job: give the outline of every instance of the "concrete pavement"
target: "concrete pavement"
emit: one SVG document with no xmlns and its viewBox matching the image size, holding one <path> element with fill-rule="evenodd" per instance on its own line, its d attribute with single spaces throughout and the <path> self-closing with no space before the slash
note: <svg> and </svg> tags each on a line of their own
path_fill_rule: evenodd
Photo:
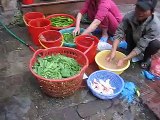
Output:
<svg viewBox="0 0 160 120">
<path fill-rule="evenodd" d="M 152 82 L 148 83 L 140 74 L 141 70 L 138 64 L 132 64 L 121 76 L 127 81 L 133 81 L 141 90 L 142 95 L 140 99 L 138 98 L 130 105 L 118 97 L 112 100 L 103 101 L 98 99 L 91 94 L 88 88 L 84 88 L 77 91 L 73 96 L 67 97 L 63 99 L 59 98 L 52 98 L 44 94 L 39 87 L 36 80 L 29 70 L 28 66 L 30 58 L 33 54 L 27 47 L 21 44 L 8 34 L 5 30 L 1 28 L 0 31 L 0 72 L 0 120 L 158 120 L 157 116 L 160 110 L 160 102 L 159 97 L 156 102 L 149 98 L 150 102 L 146 101 L 149 97 L 149 95 L 151 99 L 155 94 L 150 94 L 156 92 L 156 96 L 158 92 L 150 87 Z M 25 27 L 15 27 L 11 29 L 15 34 L 24 39 L 28 43 L 35 47 L 32 42 Z M 123 4 L 119 6 L 124 13 L 130 10 L 134 9 L 134 4 L 128 5 Z M 94 62 L 87 71 L 88 76 L 92 70 L 97 69 L 97 67 Z M 159 7 L 157 7 L 157 14 L 159 14 Z M 149 102 L 153 106 L 149 107 Z M 156 109 L 151 109 L 156 107 Z M 160 96 L 160 94 L 157 95 Z"/>
</svg>

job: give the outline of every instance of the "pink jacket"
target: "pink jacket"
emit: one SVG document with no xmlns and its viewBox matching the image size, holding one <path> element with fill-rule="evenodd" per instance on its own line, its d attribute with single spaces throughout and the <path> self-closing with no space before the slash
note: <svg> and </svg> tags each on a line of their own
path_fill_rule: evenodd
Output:
<svg viewBox="0 0 160 120">
<path fill-rule="evenodd" d="M 111 0 L 86 0 L 84 5 L 82 9 L 80 11 L 81 14 L 87 13 L 89 18 L 92 20 L 97 19 L 101 21 L 103 21 L 105 17 L 106 17 L 109 12 L 115 17 L 118 22 L 120 22 L 122 20 L 122 16 L 116 4 Z"/>
</svg>

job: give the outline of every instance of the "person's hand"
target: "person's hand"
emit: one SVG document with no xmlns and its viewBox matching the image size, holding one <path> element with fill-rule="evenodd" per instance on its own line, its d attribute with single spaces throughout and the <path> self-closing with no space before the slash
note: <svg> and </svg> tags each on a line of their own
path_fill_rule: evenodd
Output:
<svg viewBox="0 0 160 120">
<path fill-rule="evenodd" d="M 120 59 L 117 64 L 118 67 L 120 67 L 124 65 L 125 59 Z"/>
<path fill-rule="evenodd" d="M 80 27 L 76 27 L 73 31 L 73 36 L 79 35 L 80 33 Z"/>
<path fill-rule="evenodd" d="M 113 59 L 115 56 L 115 52 L 113 51 L 111 51 L 106 58 L 106 61 L 109 62 L 112 60 L 113 60 Z"/>
</svg>

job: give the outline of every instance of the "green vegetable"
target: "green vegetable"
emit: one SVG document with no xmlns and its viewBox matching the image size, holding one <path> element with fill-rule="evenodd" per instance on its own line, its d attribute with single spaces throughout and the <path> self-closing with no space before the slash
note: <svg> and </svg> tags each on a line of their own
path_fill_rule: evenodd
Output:
<svg viewBox="0 0 160 120">
<path fill-rule="evenodd" d="M 45 78 L 52 79 L 56 79 L 67 78 L 75 75 L 78 74 L 81 69 L 80 65 L 79 65 L 75 59 L 68 57 L 65 56 L 60 54 L 55 55 L 47 56 L 43 58 L 39 57 L 33 67 L 32 67 L 34 72 L 41 76 Z"/>
<path fill-rule="evenodd" d="M 61 27 L 63 27 L 71 25 L 73 23 L 73 19 L 72 19 L 68 17 L 60 16 L 52 18 L 50 20 L 52 24 L 52 26 Z"/>
<path fill-rule="evenodd" d="M 63 33 L 64 41 L 66 43 L 74 43 L 74 41 L 73 41 L 75 37 L 74 37 L 72 33 Z"/>
</svg>

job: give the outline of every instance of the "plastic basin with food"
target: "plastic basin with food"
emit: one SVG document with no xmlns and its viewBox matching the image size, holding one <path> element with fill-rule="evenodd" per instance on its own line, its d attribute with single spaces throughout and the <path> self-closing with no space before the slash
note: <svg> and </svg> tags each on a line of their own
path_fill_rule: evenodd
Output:
<svg viewBox="0 0 160 120">
<path fill-rule="evenodd" d="M 116 97 L 122 92 L 124 85 L 124 80 L 118 75 L 112 72 L 105 70 L 98 70 L 91 74 L 87 80 L 87 85 L 91 91 L 93 95 L 99 98 L 104 100 L 111 99 L 115 98 Z"/>
<path fill-rule="evenodd" d="M 52 25 L 51 29 L 55 30 L 59 30 L 67 28 L 72 27 L 75 25 L 76 20 L 72 15 L 66 14 L 52 14 L 54 15 L 50 15 L 45 18 L 49 19 L 51 21 Z"/>
<path fill-rule="evenodd" d="M 105 50 L 103 51 L 102 51 L 96 54 L 95 59 L 97 66 L 98 64 L 99 69 L 104 70 L 108 70 L 113 72 L 117 74 L 120 74 L 130 66 L 130 62 L 129 60 L 125 62 L 123 66 L 119 67 L 117 65 L 118 60 L 119 60 L 124 57 L 127 56 L 122 53 L 118 51 L 116 51 L 116 53 L 115 57 L 112 61 L 108 62 L 106 60 L 107 55 L 110 53 L 110 50 Z"/>
<path fill-rule="evenodd" d="M 64 38 L 63 42 L 63 46 L 68 47 L 74 47 L 72 48 L 76 47 L 76 44 L 74 42 L 74 37 L 72 33 L 75 28 L 76 27 L 72 27 L 64 29 L 63 29 L 59 31 L 63 36 L 63 40 Z M 84 28 L 80 28 L 80 32 L 81 34 L 84 30 Z"/>
</svg>

